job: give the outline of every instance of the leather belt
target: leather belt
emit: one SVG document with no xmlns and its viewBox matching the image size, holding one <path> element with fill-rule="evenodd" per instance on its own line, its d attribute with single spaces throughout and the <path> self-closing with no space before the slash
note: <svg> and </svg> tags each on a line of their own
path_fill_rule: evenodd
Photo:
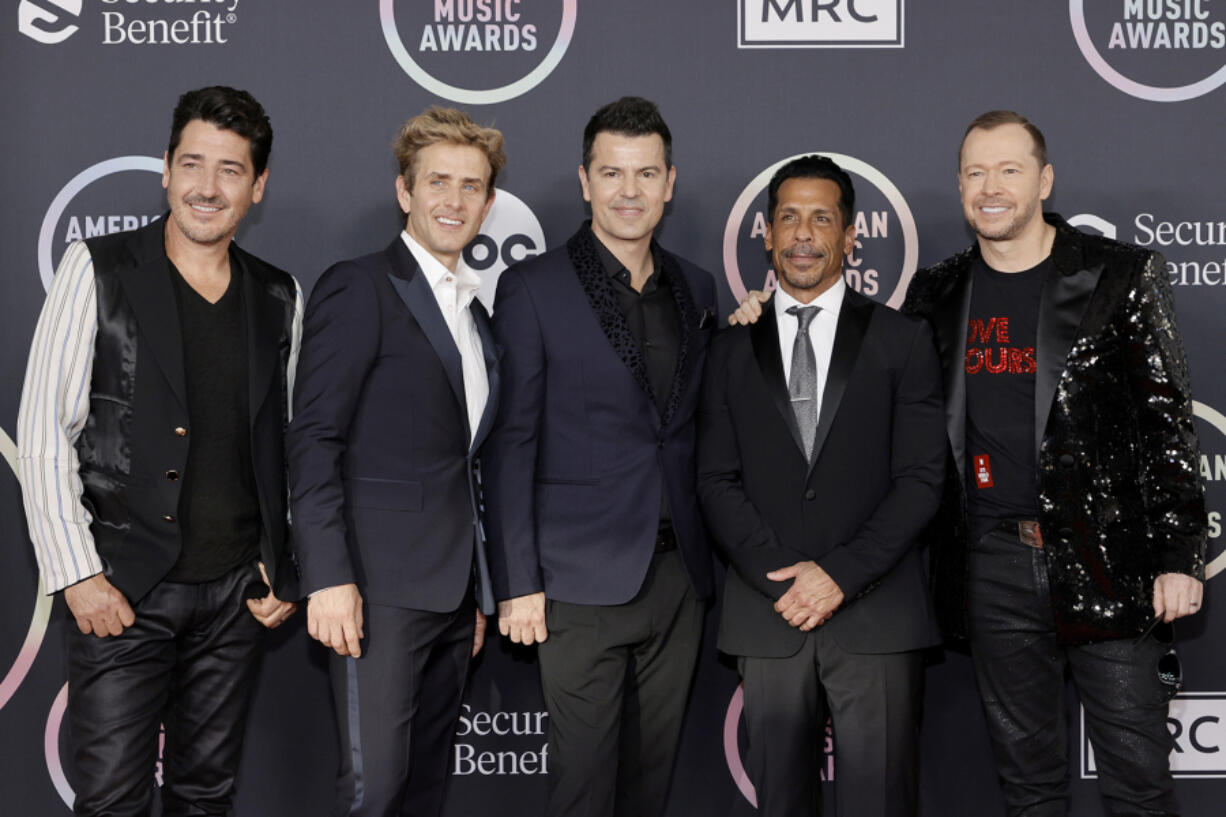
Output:
<svg viewBox="0 0 1226 817">
<path fill-rule="evenodd" d="M 677 549 L 677 542 L 673 528 L 669 526 L 658 529 L 655 545 L 655 553 L 661 553 Z"/>
<path fill-rule="evenodd" d="M 1025 545 L 1039 549 L 1043 549 L 1043 541 L 1039 523 L 1035 520 L 1010 518 L 999 521 L 996 529 L 1000 532 L 1015 536 Z"/>
</svg>

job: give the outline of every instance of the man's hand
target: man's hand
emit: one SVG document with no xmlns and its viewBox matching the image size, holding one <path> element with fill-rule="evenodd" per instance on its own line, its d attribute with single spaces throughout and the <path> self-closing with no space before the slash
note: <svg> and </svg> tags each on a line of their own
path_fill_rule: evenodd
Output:
<svg viewBox="0 0 1226 817">
<path fill-rule="evenodd" d="M 728 324 L 733 325 L 750 325 L 756 323 L 762 314 L 762 305 L 770 301 L 770 295 L 758 290 L 753 290 L 748 292 L 735 311 L 728 316 Z"/>
<path fill-rule="evenodd" d="M 280 625 L 297 611 L 297 603 L 279 600 L 273 591 L 263 562 L 259 562 L 259 568 L 262 578 L 269 591 L 267 595 L 259 599 L 248 599 L 246 603 L 249 610 L 256 619 L 267 628 L 272 629 Z"/>
<path fill-rule="evenodd" d="M 1165 573 L 1156 577 L 1154 585 L 1153 607 L 1155 616 L 1161 616 L 1166 624 L 1178 618 L 1194 614 L 1199 611 L 1203 596 L 1203 583 L 1188 575 L 1177 573 Z"/>
<path fill-rule="evenodd" d="M 510 638 L 511 642 L 527 645 L 545 641 L 548 636 L 544 613 L 545 597 L 543 591 L 502 601 L 498 605 L 499 629 L 501 634 Z"/>
<path fill-rule="evenodd" d="M 309 634 L 325 646 L 334 649 L 338 655 L 360 657 L 361 653 L 360 640 L 364 637 L 362 607 L 362 598 L 355 584 L 349 583 L 328 588 L 317 592 L 309 598 L 307 612 Z"/>
<path fill-rule="evenodd" d="M 804 631 L 809 631 L 825 623 L 841 604 L 844 598 L 843 592 L 829 575 L 813 561 L 804 561 L 767 573 L 767 578 L 776 581 L 794 580 L 791 586 L 775 604 L 774 608 L 792 626 Z"/>
<path fill-rule="evenodd" d="M 487 620 L 484 614 L 478 608 L 476 615 L 472 656 L 475 658 L 482 648 L 485 640 L 485 635 L 487 628 Z"/>
<path fill-rule="evenodd" d="M 119 636 L 124 628 L 132 625 L 135 621 L 134 612 L 124 595 L 101 574 L 97 574 L 64 589 L 64 599 L 76 620 L 77 626 L 83 634 L 94 634 L 99 637 Z"/>
</svg>

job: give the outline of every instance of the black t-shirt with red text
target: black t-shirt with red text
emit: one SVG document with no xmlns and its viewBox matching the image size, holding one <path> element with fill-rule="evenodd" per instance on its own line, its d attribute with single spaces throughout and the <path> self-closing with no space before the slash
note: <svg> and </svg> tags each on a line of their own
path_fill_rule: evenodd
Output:
<svg viewBox="0 0 1226 817">
<path fill-rule="evenodd" d="M 1004 518 L 1035 519 L 1037 507 L 1034 392 L 1036 367 L 1035 348 L 1041 288 L 1051 264 L 1050 258 L 1026 271 L 1007 273 L 991 269 L 981 258 L 974 266 L 965 360 L 967 493 L 970 528 L 976 539 Z"/>
</svg>

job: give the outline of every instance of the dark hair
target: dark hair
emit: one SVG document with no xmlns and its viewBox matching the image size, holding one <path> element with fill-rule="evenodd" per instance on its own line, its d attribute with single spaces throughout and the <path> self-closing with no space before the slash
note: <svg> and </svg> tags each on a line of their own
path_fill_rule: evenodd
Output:
<svg viewBox="0 0 1226 817">
<path fill-rule="evenodd" d="M 583 168 L 590 169 L 593 143 L 600 132 L 608 132 L 630 136 L 645 136 L 657 133 L 662 139 L 664 145 L 666 169 L 672 167 L 671 133 L 654 102 L 640 97 L 627 96 L 602 106 L 588 121 L 583 133 Z"/>
<path fill-rule="evenodd" d="M 271 149 L 273 136 L 271 125 L 263 107 L 249 92 L 225 86 L 212 86 L 183 93 L 173 113 L 168 155 L 173 156 L 180 142 L 182 131 L 190 121 L 201 120 L 222 129 L 231 131 L 248 140 L 254 172 L 257 177 L 265 170 Z"/>
<path fill-rule="evenodd" d="M 855 204 L 855 192 L 850 176 L 832 160 L 827 157 L 816 154 L 810 154 L 791 160 L 778 169 L 772 177 L 768 189 L 768 222 L 772 222 L 777 205 L 778 191 L 784 181 L 795 178 L 825 179 L 835 182 L 840 189 L 839 208 L 843 228 L 852 224 Z"/>
<path fill-rule="evenodd" d="M 958 150 L 958 168 L 961 172 L 962 152 L 966 139 L 972 131 L 978 129 L 991 130 L 1006 124 L 1014 124 L 1022 126 L 1033 139 L 1033 154 L 1039 162 L 1040 168 L 1044 167 L 1048 164 L 1046 143 L 1042 132 L 1024 116 L 1011 110 L 993 110 L 980 115 L 967 126 Z"/>
</svg>

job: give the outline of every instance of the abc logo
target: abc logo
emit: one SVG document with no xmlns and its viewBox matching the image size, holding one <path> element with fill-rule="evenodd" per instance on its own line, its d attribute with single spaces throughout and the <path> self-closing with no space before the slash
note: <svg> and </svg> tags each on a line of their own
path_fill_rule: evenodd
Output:
<svg viewBox="0 0 1226 817">
<path fill-rule="evenodd" d="M 495 200 L 477 236 L 463 251 L 463 263 L 481 276 L 482 282 L 478 296 L 488 309 L 492 307 L 498 278 L 503 271 L 512 264 L 538 254 L 545 249 L 545 240 L 541 226 L 529 207 L 519 198 L 502 189 L 496 189 Z"/>
</svg>

